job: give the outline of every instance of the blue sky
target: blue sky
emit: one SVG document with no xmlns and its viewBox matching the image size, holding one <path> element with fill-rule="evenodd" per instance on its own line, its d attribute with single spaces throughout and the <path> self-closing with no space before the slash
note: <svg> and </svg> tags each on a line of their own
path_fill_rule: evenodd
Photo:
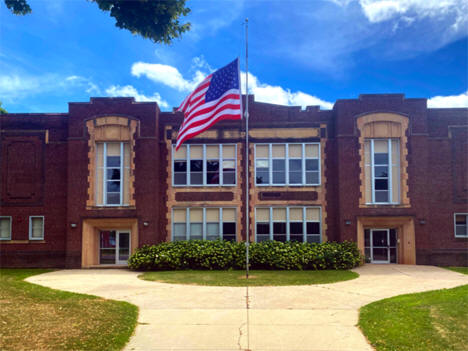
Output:
<svg viewBox="0 0 468 351">
<path fill-rule="evenodd" d="M 257 101 L 299 106 L 318 105 L 328 110 L 337 99 L 354 98 L 363 93 L 404 93 L 408 97 L 426 97 L 431 107 L 455 107 L 468 106 L 468 3 L 464 0 L 307 0 L 284 1 L 239 0 L 187 1 L 192 13 L 184 19 L 192 23 L 192 30 L 169 46 L 157 44 L 115 27 L 113 18 L 98 9 L 97 4 L 82 0 L 54 0 L 46 1 L 28 0 L 33 11 L 29 16 L 15 16 L 8 11 L 2 0 L 0 4 L 0 100 L 9 112 L 66 112 L 70 101 L 88 101 L 90 96 L 133 96 L 140 101 L 158 101 L 162 110 L 169 110 L 178 105 L 205 75 L 241 56 L 241 68 L 245 70 L 244 18 L 249 17 L 249 86 Z"/>
</svg>

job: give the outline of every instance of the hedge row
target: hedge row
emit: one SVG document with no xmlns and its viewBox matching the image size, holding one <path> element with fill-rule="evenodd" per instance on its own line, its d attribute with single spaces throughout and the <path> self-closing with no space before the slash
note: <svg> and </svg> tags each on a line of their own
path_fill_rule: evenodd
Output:
<svg viewBox="0 0 468 351">
<path fill-rule="evenodd" d="M 146 245 L 140 248 L 129 258 L 128 265 L 132 270 L 171 270 L 194 269 L 224 270 L 229 269 L 245 269 L 245 242 L 190 240 L 192 241 L 167 242 L 151 246 Z M 339 243 L 329 242 L 318 244 L 291 242 L 266 241 L 258 243 L 251 243 L 249 253 L 250 269 L 300 270 L 349 269 L 358 266 L 361 262 L 361 256 L 355 242 L 345 242 Z"/>
</svg>

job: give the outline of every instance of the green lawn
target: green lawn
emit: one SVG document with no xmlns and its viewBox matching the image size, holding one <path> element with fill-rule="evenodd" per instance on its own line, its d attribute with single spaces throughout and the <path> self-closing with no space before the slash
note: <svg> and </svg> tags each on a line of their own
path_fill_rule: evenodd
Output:
<svg viewBox="0 0 468 351">
<path fill-rule="evenodd" d="M 307 271 L 292 271 L 254 270 L 250 271 L 250 275 L 248 280 L 245 279 L 245 271 L 239 270 L 218 271 L 198 270 L 183 270 L 179 271 L 163 271 L 145 272 L 138 277 L 145 280 L 168 283 L 219 286 L 274 286 L 297 285 L 323 284 L 354 279 L 359 276 L 357 273 L 345 270 L 329 270 Z"/>
<path fill-rule="evenodd" d="M 468 267 L 442 267 L 459 273 L 466 274 L 468 275 Z"/>
<path fill-rule="evenodd" d="M 403 295 L 375 302 L 361 308 L 359 324 L 363 332 L 377 351 L 445 351 L 456 350 L 463 351 L 468 350 L 468 285 L 459 287 L 414 294 Z"/>
<path fill-rule="evenodd" d="M 128 341 L 136 325 L 138 312 L 137 307 L 129 303 L 103 299 L 98 297 L 55 290 L 32 284 L 23 281 L 26 277 L 50 271 L 41 269 L 0 269 L 0 350 L 120 350 Z"/>
</svg>

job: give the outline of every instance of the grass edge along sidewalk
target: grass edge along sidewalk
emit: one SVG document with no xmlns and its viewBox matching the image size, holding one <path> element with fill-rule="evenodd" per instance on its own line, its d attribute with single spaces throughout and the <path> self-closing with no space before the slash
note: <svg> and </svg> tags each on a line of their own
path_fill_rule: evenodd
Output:
<svg viewBox="0 0 468 351">
<path fill-rule="evenodd" d="M 423 351 L 458 350 L 463 351 L 468 349 L 468 295 L 468 284 L 458 287 L 412 294 L 406 294 L 374 302 L 365 306 L 360 309 L 359 326 L 364 334 L 377 351 Z"/>
<path fill-rule="evenodd" d="M 23 281 L 26 277 L 51 271 L 44 269 L 0 269 L 0 303 L 1 308 L 0 325 L 0 350 L 121 350 L 128 341 L 134 330 L 137 322 L 138 308 L 130 303 L 104 299 L 96 296 L 66 292 L 44 287 Z"/>
<path fill-rule="evenodd" d="M 145 272 L 137 276 L 141 279 L 166 283 L 214 286 L 276 286 L 299 285 L 324 284 L 332 283 L 354 279 L 358 277 L 358 273 L 347 270 L 308 270 L 304 271 L 296 270 L 251 270 L 250 275 L 248 280 L 245 279 L 245 271 L 239 270 L 178 270 L 174 271 L 155 271 Z"/>
</svg>

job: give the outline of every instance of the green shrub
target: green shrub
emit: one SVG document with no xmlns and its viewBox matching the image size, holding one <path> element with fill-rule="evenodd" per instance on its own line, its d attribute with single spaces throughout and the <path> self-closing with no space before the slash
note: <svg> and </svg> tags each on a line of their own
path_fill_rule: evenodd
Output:
<svg viewBox="0 0 468 351">
<path fill-rule="evenodd" d="M 130 268 L 134 270 L 170 270 L 193 269 L 221 270 L 232 269 L 245 269 L 245 243 L 241 242 L 192 240 L 190 241 L 167 242 L 151 246 L 145 245 L 132 254 L 128 262 Z M 345 242 L 341 243 L 329 242 L 318 244 L 291 242 L 266 241 L 264 242 L 250 244 L 249 261 L 251 269 L 299 270 L 349 269 L 358 266 L 361 262 L 361 256 L 355 242 Z"/>
</svg>

